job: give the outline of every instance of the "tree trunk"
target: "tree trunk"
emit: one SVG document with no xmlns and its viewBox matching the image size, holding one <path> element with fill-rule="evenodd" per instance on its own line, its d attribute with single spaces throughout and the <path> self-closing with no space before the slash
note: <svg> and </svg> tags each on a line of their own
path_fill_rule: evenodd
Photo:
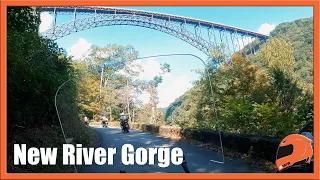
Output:
<svg viewBox="0 0 320 180">
<path fill-rule="evenodd" d="M 155 108 L 156 110 L 155 105 L 155 90 L 153 85 L 151 84 L 149 84 L 150 93 L 151 109 L 151 115 L 150 124 L 153 124 L 155 120 Z"/>
<path fill-rule="evenodd" d="M 109 106 L 110 114 L 110 122 L 112 118 L 112 111 L 111 106 Z"/>
<path fill-rule="evenodd" d="M 126 90 L 126 94 L 127 106 L 127 111 L 129 120 L 131 121 L 130 105 L 129 98 L 129 84 L 127 79 L 127 85 L 125 86 L 127 86 Z"/>
<path fill-rule="evenodd" d="M 102 93 L 101 95 L 102 91 L 102 82 L 103 78 L 104 68 L 102 68 L 101 78 L 100 83 L 100 88 L 99 92 L 100 90 L 99 96 L 99 100 L 100 104 L 99 113 L 101 113 L 102 105 Z"/>
</svg>

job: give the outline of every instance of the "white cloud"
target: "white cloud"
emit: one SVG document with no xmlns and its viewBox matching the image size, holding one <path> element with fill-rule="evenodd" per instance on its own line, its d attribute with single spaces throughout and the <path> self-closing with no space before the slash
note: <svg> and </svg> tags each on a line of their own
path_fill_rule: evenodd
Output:
<svg viewBox="0 0 320 180">
<path fill-rule="evenodd" d="M 276 25 L 272 24 L 265 23 L 263 24 L 259 27 L 258 32 L 265 35 L 269 35 L 269 33 L 276 27 L 274 26 Z"/>
<path fill-rule="evenodd" d="M 144 104 L 149 103 L 150 99 L 150 94 L 147 92 L 145 92 L 143 93 L 136 98 L 139 100 Z"/>
<path fill-rule="evenodd" d="M 68 55 L 73 56 L 74 56 L 74 59 L 80 59 L 84 57 L 88 52 L 88 51 L 92 45 L 92 43 L 90 43 L 86 40 L 82 38 L 79 38 L 77 42 L 69 48 L 67 49 L 68 53 Z"/>
<path fill-rule="evenodd" d="M 153 59 L 152 58 L 148 58 L 147 61 L 142 61 L 141 59 L 137 60 L 135 60 L 132 62 L 126 64 L 126 67 L 131 69 L 132 71 L 139 72 L 137 79 L 143 80 L 147 80 L 148 81 L 153 79 L 153 78 L 161 73 L 161 65 Z M 128 75 L 125 71 L 126 70 L 120 70 L 117 74 Z M 167 75 L 171 73 L 166 73 L 168 74 L 164 74 L 164 76 L 169 76 Z"/>
<path fill-rule="evenodd" d="M 53 17 L 47 12 L 41 12 L 40 16 L 41 22 L 40 26 L 39 27 L 39 32 L 41 32 L 41 33 L 46 31 L 46 30 L 50 29 L 51 26 L 53 21 Z"/>
<path fill-rule="evenodd" d="M 163 82 L 159 85 L 157 90 L 159 99 L 158 107 L 162 108 L 167 107 L 177 98 L 184 94 L 188 89 L 192 87 L 192 85 L 191 81 L 196 79 L 197 77 L 190 74 L 182 75 L 178 76 L 173 73 L 167 73 L 162 75 L 163 79 Z M 140 79 L 147 80 L 151 80 L 161 72 L 161 66 L 158 62 L 151 58 L 150 57 L 147 61 L 137 60 L 135 63 L 140 65 L 144 71 L 139 74 L 138 78 Z M 147 92 L 145 92 L 138 96 L 139 100 L 143 102 L 143 104 L 148 103 L 149 103 L 150 99 L 150 94 Z"/>
<path fill-rule="evenodd" d="M 188 90 L 192 87 L 191 79 L 186 76 L 182 76 L 168 75 L 169 76 L 164 76 L 164 82 L 159 85 L 158 90 L 158 94 L 159 102 L 157 106 L 157 107 L 162 108 L 168 107 L 174 100 L 182 95 Z M 145 92 L 138 96 L 139 100 L 143 102 L 143 104 L 149 103 L 150 99 L 150 94 L 147 92 Z"/>
<path fill-rule="evenodd" d="M 172 82 L 165 81 L 169 83 L 164 84 L 160 84 L 159 89 L 159 102 L 158 107 L 162 108 L 167 107 L 177 98 L 184 94 L 186 91 L 192 87 L 191 80 L 186 76 L 181 76 L 175 77 L 171 76 L 170 80 L 174 79 L 173 80 Z"/>
<path fill-rule="evenodd" d="M 152 58 L 148 58 L 146 63 L 142 63 L 141 59 L 136 62 L 140 64 L 143 71 L 143 72 L 140 73 L 139 76 L 140 79 L 148 80 L 152 80 L 153 78 L 161 73 L 161 65 L 153 59 Z"/>
</svg>

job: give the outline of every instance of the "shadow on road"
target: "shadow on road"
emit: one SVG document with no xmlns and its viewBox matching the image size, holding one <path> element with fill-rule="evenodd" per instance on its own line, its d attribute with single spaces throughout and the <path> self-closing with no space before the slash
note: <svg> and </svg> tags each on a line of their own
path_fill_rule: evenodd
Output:
<svg viewBox="0 0 320 180">
<path fill-rule="evenodd" d="M 149 160 L 146 165 L 130 165 L 126 166 L 122 164 L 121 157 L 121 149 L 124 144 L 132 144 L 136 150 L 138 147 L 149 148 L 167 147 L 171 149 L 175 147 L 178 147 L 182 149 L 187 160 L 191 173 L 209 173 L 209 160 L 222 160 L 221 155 L 213 151 L 190 144 L 183 140 L 175 141 L 155 135 L 134 130 L 130 130 L 130 133 L 122 133 L 120 128 L 106 128 L 92 127 L 98 134 L 101 138 L 100 146 L 106 149 L 115 147 L 118 151 L 114 156 L 114 164 L 112 165 L 104 164 L 106 165 L 100 165 L 94 164 L 90 166 L 84 166 L 81 171 L 87 173 L 118 173 L 122 169 L 129 173 L 184 173 L 182 167 L 171 164 L 166 168 L 161 168 L 157 165 L 158 161 L 157 154 L 155 156 L 155 165 L 148 165 Z M 252 167 L 240 161 L 225 158 L 225 164 L 211 163 L 211 173 L 258 173 L 263 171 L 255 167 Z"/>
</svg>

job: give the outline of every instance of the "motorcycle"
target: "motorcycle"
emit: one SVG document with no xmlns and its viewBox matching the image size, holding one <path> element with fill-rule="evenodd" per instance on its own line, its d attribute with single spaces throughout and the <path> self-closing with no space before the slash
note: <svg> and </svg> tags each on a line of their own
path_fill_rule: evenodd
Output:
<svg viewBox="0 0 320 180">
<path fill-rule="evenodd" d="M 276 171 L 275 173 L 313 173 L 314 165 L 314 158 L 312 157 L 310 161 L 310 164 L 305 163 L 301 162 L 298 162 L 293 165 L 294 166 L 288 167 L 288 168 L 281 171 L 277 170 Z M 313 144 L 314 140 L 314 138 L 312 134 L 310 132 L 306 131 L 307 129 L 312 127 L 313 125 L 313 121 L 310 121 L 297 133 L 307 137 L 308 138 L 312 141 L 312 148 L 314 148 Z"/>
<path fill-rule="evenodd" d="M 124 120 L 122 124 L 122 132 L 127 133 L 129 133 L 129 127 L 128 120 Z"/>
<path fill-rule="evenodd" d="M 108 127 L 108 123 L 104 121 L 102 123 L 102 128 L 107 128 Z"/>
<path fill-rule="evenodd" d="M 181 164 L 182 167 L 185 172 L 186 173 L 190 173 L 190 171 L 186 160 L 184 154 L 183 156 L 183 162 Z M 126 171 L 122 170 L 120 170 L 120 173 L 126 173 Z"/>
</svg>

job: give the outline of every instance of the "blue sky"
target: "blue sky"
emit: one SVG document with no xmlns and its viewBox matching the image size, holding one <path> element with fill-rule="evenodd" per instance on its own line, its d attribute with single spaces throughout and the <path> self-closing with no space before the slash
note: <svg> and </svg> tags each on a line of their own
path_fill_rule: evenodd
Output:
<svg viewBox="0 0 320 180">
<path fill-rule="evenodd" d="M 128 26 L 111 26 L 97 28 L 73 34 L 58 40 L 57 43 L 71 54 L 78 56 L 87 48 L 92 44 L 100 46 L 104 46 L 108 44 L 131 45 L 138 51 L 140 56 L 148 56 L 160 54 L 181 53 L 192 53 L 205 59 L 206 57 L 203 53 L 185 42 L 177 38 L 161 32 L 145 28 Z M 313 7 L 121 7 L 125 8 L 150 11 L 177 15 L 200 19 L 232 26 L 266 34 L 267 34 L 278 24 L 291 21 L 302 18 L 313 17 Z M 204 68 L 201 62 L 191 57 L 168 57 L 164 58 L 158 58 L 148 59 L 140 61 L 147 70 L 143 75 L 144 78 L 150 78 L 156 74 L 159 63 L 168 62 L 172 68 L 172 72 L 164 77 L 164 81 L 159 87 L 159 107 L 165 107 L 175 99 L 184 93 L 191 85 L 190 81 L 196 80 L 197 75 L 190 70 L 198 68 Z M 40 29 L 48 29 L 52 23 L 52 17 L 48 14 L 44 13 L 42 16 L 42 24 Z M 57 20 L 57 24 L 71 20 L 74 15 L 58 15 Z M 147 101 L 148 93 L 141 98 Z"/>
</svg>

